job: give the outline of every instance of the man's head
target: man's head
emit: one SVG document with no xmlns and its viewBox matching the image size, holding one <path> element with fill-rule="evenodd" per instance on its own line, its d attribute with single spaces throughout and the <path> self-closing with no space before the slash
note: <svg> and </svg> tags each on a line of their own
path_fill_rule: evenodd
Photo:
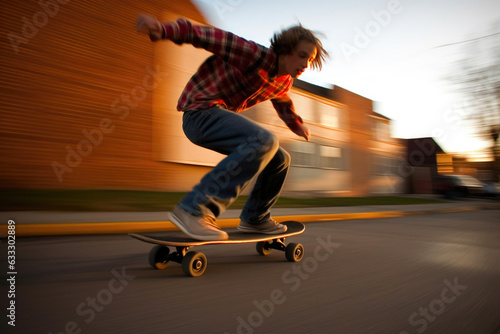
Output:
<svg viewBox="0 0 500 334">
<path fill-rule="evenodd" d="M 280 59 L 279 70 L 279 74 L 289 74 L 293 77 L 297 77 L 301 75 L 306 68 L 310 66 L 314 69 L 321 70 L 322 65 L 328 54 L 323 48 L 321 41 L 317 38 L 313 32 L 299 25 L 282 31 L 274 35 L 271 41 L 271 47 L 278 55 Z"/>
</svg>

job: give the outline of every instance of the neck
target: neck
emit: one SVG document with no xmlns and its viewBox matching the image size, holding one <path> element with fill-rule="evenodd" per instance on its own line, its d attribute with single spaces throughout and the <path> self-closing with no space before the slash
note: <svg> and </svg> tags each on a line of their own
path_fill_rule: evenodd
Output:
<svg viewBox="0 0 500 334">
<path fill-rule="evenodd" d="M 285 60 L 283 55 L 279 55 L 278 57 L 277 66 L 277 75 L 278 77 L 283 76 L 288 74 L 285 67 Z"/>
</svg>

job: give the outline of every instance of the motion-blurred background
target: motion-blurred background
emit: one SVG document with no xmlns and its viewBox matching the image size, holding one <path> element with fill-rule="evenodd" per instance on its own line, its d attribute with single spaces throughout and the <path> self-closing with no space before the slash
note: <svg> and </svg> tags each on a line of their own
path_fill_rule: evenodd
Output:
<svg viewBox="0 0 500 334">
<path fill-rule="evenodd" d="M 442 193 L 454 197 L 462 187 L 446 175 L 467 175 L 479 181 L 478 190 L 495 189 L 499 174 L 498 136 L 500 120 L 500 4 L 495 1 L 445 1 L 438 4 L 428 1 L 230 1 L 226 0 L 168 1 L 114 1 L 20 0 L 1 3 L 1 62 L 0 183 L 5 193 L 21 190 L 78 189 L 136 190 L 186 192 L 222 157 L 191 144 L 181 130 L 181 113 L 176 110 L 177 100 L 185 84 L 208 54 L 189 45 L 179 46 L 167 41 L 153 43 L 135 31 L 135 19 L 139 13 L 149 13 L 165 21 L 185 17 L 199 24 L 209 24 L 228 30 L 267 46 L 274 32 L 298 22 L 324 34 L 324 44 L 333 57 L 321 73 L 308 72 L 295 82 L 291 95 L 297 111 L 311 128 L 312 140 L 307 143 L 290 133 L 268 101 L 243 113 L 279 134 L 282 146 L 292 155 L 292 167 L 282 195 L 289 197 L 315 197 Z"/>
</svg>

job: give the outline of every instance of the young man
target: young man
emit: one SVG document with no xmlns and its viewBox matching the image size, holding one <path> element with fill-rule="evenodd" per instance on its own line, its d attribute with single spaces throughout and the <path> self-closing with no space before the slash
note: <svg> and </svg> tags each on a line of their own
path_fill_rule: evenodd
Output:
<svg viewBox="0 0 500 334">
<path fill-rule="evenodd" d="M 287 94 L 295 78 L 301 75 L 309 66 L 320 70 L 327 53 L 314 33 L 300 26 L 293 27 L 273 36 L 270 49 L 226 31 L 207 26 L 196 26 L 184 18 L 173 22 L 161 23 L 153 16 L 142 14 L 137 18 L 137 31 L 147 34 L 152 41 L 167 39 L 177 44 L 189 43 L 213 53 L 199 68 L 187 84 L 178 102 L 177 110 L 183 111 L 183 130 L 189 140 L 198 145 L 228 155 L 205 176 L 178 204 L 171 214 L 171 221 L 180 229 L 194 239 L 205 240 L 225 240 L 229 236 L 215 224 L 215 219 L 234 201 L 253 178 L 258 177 L 241 214 L 238 229 L 244 232 L 275 234 L 286 232 L 286 226 L 277 223 L 271 218 L 270 209 L 278 199 L 290 164 L 290 155 L 279 146 L 277 137 L 256 123 L 238 114 L 256 104 L 267 100 L 271 101 L 279 116 L 295 134 L 309 141 L 310 133 L 300 117 L 295 113 L 292 101 Z"/>
</svg>

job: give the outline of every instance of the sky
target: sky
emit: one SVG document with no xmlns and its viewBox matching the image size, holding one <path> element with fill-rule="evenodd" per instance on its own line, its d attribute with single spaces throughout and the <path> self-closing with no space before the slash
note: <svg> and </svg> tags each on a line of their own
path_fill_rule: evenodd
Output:
<svg viewBox="0 0 500 334">
<path fill-rule="evenodd" d="M 455 63 L 460 59 L 470 40 L 479 38 L 489 42 L 484 36 L 500 31 L 494 31 L 494 23 L 500 21 L 500 0 L 300 0 L 193 0 L 195 4 L 205 16 L 210 24 L 266 46 L 274 33 L 300 22 L 305 27 L 322 33 L 325 37 L 320 37 L 331 57 L 320 73 L 309 69 L 299 78 L 314 84 L 327 87 L 339 86 L 375 101 L 376 112 L 392 119 L 392 136 L 402 138 L 433 137 L 445 151 L 450 153 L 479 151 L 491 144 L 478 140 L 465 125 L 465 115 L 461 106 L 467 104 L 467 98 L 451 91 L 446 77 L 456 71 Z"/>
</svg>

